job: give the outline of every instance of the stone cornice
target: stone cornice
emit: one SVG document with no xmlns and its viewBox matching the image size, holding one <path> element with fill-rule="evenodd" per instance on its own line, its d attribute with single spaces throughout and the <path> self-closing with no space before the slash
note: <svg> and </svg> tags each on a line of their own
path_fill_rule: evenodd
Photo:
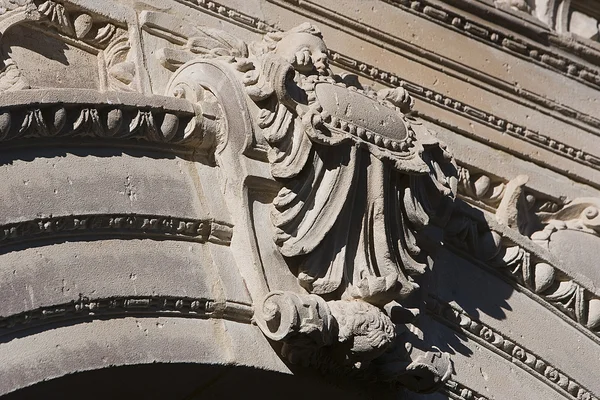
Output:
<svg viewBox="0 0 600 400">
<path fill-rule="evenodd" d="M 312 2 L 303 0 L 295 8 L 296 12 L 314 13 L 324 17 L 333 23 L 341 23 L 336 27 L 345 29 L 348 33 L 359 36 L 362 40 L 371 41 L 380 47 L 407 50 L 401 54 L 407 58 L 422 57 L 415 60 L 437 70 L 441 70 L 445 73 L 515 102 L 532 107 L 539 111 L 578 126 L 599 136 L 600 121 L 595 116 L 580 112 L 566 105 L 526 90 L 517 85 L 505 81 L 458 63 L 441 55 L 433 53 L 427 49 L 414 45 L 371 26 L 360 23 L 349 18 L 339 16 L 335 13 Z M 512 36 L 505 34 L 492 34 L 484 28 L 477 28 L 478 24 L 464 23 L 469 37 L 480 38 L 484 33 L 494 39 L 490 44 L 500 46 L 505 50 L 512 50 L 518 44 Z M 381 0 L 411 12 L 426 11 L 421 14 L 431 20 L 433 14 L 442 18 L 435 8 L 417 1 L 410 2 L 406 1 Z M 554 57 L 548 57 L 536 49 L 536 53 L 527 52 L 535 55 L 539 60 L 532 56 L 530 61 L 546 67 L 558 63 Z M 281 6 L 289 8 L 293 1 L 285 0 L 269 0 Z M 463 25 L 463 20 L 457 17 L 451 20 Z M 456 30 L 455 24 L 448 22 L 448 28 Z M 450 17 L 444 11 L 439 11 L 445 15 L 444 20 Z M 410 6 L 400 7 L 405 3 L 410 3 Z M 521 52 L 515 52 L 522 56 Z M 380 41 L 383 45 L 375 41 Z"/>
<path fill-rule="evenodd" d="M 435 54 L 425 49 L 391 36 L 377 29 L 339 15 L 312 2 L 303 0 L 299 2 L 284 0 L 268 0 L 273 3 L 290 9 L 305 16 L 326 18 L 329 23 L 339 29 L 382 47 L 392 51 L 396 51 L 403 56 L 413 59 L 435 69 L 443 68 L 444 72 L 473 84 L 473 79 L 465 78 L 469 76 L 488 85 L 487 89 L 497 87 L 508 93 L 515 90 L 513 85 L 506 86 L 504 82 L 500 80 Z M 412 88 L 404 87 L 416 97 L 434 103 L 439 106 L 495 128 L 509 135 L 596 169 L 600 169 L 600 158 L 539 133 L 535 131 L 511 122 L 487 112 L 455 100 L 441 93 L 436 92 L 410 82 L 405 82 L 405 86 L 412 85 Z M 338 61 L 343 57 L 351 61 L 346 64 L 355 65 L 367 72 L 377 81 L 395 86 L 394 81 L 399 82 L 400 78 L 387 71 L 382 71 L 376 67 L 340 54 L 332 50 L 332 60 L 338 54 Z M 556 168 L 549 163 L 543 163 L 546 168 Z M 595 182 L 585 182 L 594 186 Z M 349 71 L 357 73 L 353 68 Z"/>
<path fill-rule="evenodd" d="M 600 88 L 600 78 L 598 69 L 580 61 L 576 55 L 569 56 L 562 52 L 554 51 L 546 46 L 548 42 L 569 49 L 568 42 L 553 32 L 521 19 L 520 23 L 512 23 L 514 27 L 521 26 L 517 31 L 528 36 L 524 38 L 508 33 L 496 25 L 469 18 L 464 14 L 460 14 L 449 8 L 428 0 L 411 1 L 407 0 L 380 0 L 424 18 L 489 45 L 536 64 L 560 73 L 565 76 L 595 88 Z M 490 18 L 490 12 L 501 21 L 513 20 L 517 19 L 508 13 L 492 9 L 486 5 L 472 1 L 456 0 L 451 0 L 447 2 L 466 11 L 480 13 L 485 20 Z M 583 55 L 597 63 L 600 59 L 600 52 L 587 47 L 588 51 Z M 528 30 L 522 26 L 526 24 L 530 25 Z M 573 49 L 581 52 L 581 48 Z"/>
<path fill-rule="evenodd" d="M 598 400 L 595 396 L 587 389 L 546 360 L 520 345 L 509 337 L 473 318 L 461 309 L 456 308 L 431 296 L 427 302 L 427 312 L 433 317 L 454 329 L 464 334 L 471 339 L 504 358 L 516 366 L 526 371 L 567 398 L 574 400 Z"/>
<path fill-rule="evenodd" d="M 49 89 L 39 90 L 31 89 L 12 93 L 0 100 L 0 141 L 3 147 L 19 146 L 22 138 L 50 138 L 57 139 L 71 137 L 93 138 L 120 141 L 124 140 L 159 145 L 173 149 L 196 149 L 204 140 L 206 129 L 202 125 L 202 111 L 198 110 L 188 101 L 165 96 L 147 96 L 136 93 L 104 93 L 91 90 L 63 89 Z"/>
<path fill-rule="evenodd" d="M 402 79 L 392 72 L 382 70 L 372 65 L 334 51 L 330 50 L 332 63 L 355 74 L 366 77 L 390 87 L 402 87 L 414 96 L 419 99 L 482 124 L 518 139 L 523 140 L 561 156 L 600 171 L 600 158 L 574 147 L 551 138 L 536 131 L 458 101 L 443 94 Z M 244 27 L 256 32 L 274 32 L 276 28 L 257 18 L 247 15 L 229 7 L 210 1 L 204 1 L 192 2 L 188 0 L 176 0 L 181 3 L 209 13 L 214 16 Z M 600 183 L 590 181 L 578 175 L 562 170 L 551 163 L 533 159 L 527 156 L 527 160 L 564 174 L 575 180 L 600 188 Z M 427 115 L 419 114 L 422 118 L 438 123 L 439 121 Z M 289 6 L 286 1 L 270 0 L 283 6 Z M 525 157 L 516 151 L 502 148 L 519 157 Z M 590 122 L 596 125 L 595 118 L 590 116 Z M 565 109 L 565 115 L 573 112 Z M 448 128 L 458 131 L 453 125 Z M 460 133 L 471 136 L 467 131 Z M 495 144 L 485 142 L 493 146 Z"/>
<path fill-rule="evenodd" d="M 514 10 L 508 7 L 502 7 L 498 8 L 490 1 L 464 0 L 442 0 L 446 3 L 460 10 L 476 16 L 488 21 L 497 21 L 496 27 L 486 22 L 484 26 L 490 26 L 492 30 L 504 27 L 523 36 L 533 43 L 539 46 L 553 46 L 561 50 L 559 54 L 567 59 L 582 59 L 597 65 L 600 60 L 600 46 L 591 40 L 583 39 L 568 33 L 558 33 L 545 23 L 526 11 Z M 560 24 L 555 13 L 551 18 L 556 25 Z M 382 0 L 400 3 L 400 0 Z"/>
</svg>

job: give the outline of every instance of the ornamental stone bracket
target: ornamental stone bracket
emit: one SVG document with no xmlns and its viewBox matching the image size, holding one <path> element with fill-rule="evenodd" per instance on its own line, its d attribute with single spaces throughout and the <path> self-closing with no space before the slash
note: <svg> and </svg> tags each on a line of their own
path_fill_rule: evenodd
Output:
<svg viewBox="0 0 600 400">
<path fill-rule="evenodd" d="M 408 116 L 413 100 L 403 89 L 375 91 L 349 82 L 331 72 L 328 63 L 327 49 L 317 28 L 304 24 L 287 32 L 267 34 L 262 41 L 248 45 L 226 34 L 196 27 L 193 36 L 186 41 L 195 45 L 195 56 L 188 50 L 163 48 L 157 53 L 162 65 L 171 70 L 178 65 L 168 85 L 167 93 L 194 102 L 213 89 L 223 111 L 219 117 L 229 128 L 219 139 L 215 159 L 225 173 L 240 154 L 266 159 L 278 188 L 271 213 L 275 248 L 281 255 L 279 268 L 292 271 L 297 279 L 296 290 L 267 290 L 255 303 L 255 322 L 267 337 L 283 343 L 282 353 L 290 362 L 317 367 L 327 371 L 341 371 L 402 384 L 416 391 L 434 391 L 450 376 L 452 369 L 448 356 L 435 348 L 418 350 L 406 337 L 418 336 L 418 330 L 413 324 L 416 313 L 401 304 L 419 288 L 413 278 L 425 272 L 427 255 L 420 242 L 419 232 L 428 227 L 443 226 L 448 217 L 456 191 L 457 167 L 445 146 L 428 133 L 418 121 Z M 145 13 L 143 20 L 155 31 L 162 16 Z M 233 137 L 232 124 L 245 125 L 246 138 Z M 229 182 L 233 191 L 240 179 L 232 176 Z M 206 42 L 216 46 L 207 51 Z M 232 91 L 231 95 L 222 98 L 225 91 Z"/>
<path fill-rule="evenodd" d="M 551 292 L 567 275 L 560 261 L 519 234 L 534 231 L 548 219 L 546 210 L 557 210 L 563 206 L 544 199 L 538 201 L 524 189 L 528 179 L 524 175 L 491 189 L 489 182 L 463 180 L 463 193 L 478 195 L 491 194 L 487 204 L 496 208 L 494 226 L 503 227 L 501 235 L 488 225 L 487 233 L 476 233 L 476 239 L 455 233 L 458 212 L 453 206 L 460 171 L 445 146 L 409 114 L 413 101 L 403 88 L 375 91 L 347 77 L 335 75 L 329 67 L 328 51 L 317 28 L 306 23 L 285 32 L 267 32 L 262 41 L 246 44 L 224 33 L 196 27 L 191 38 L 179 32 L 175 47 L 161 49 L 156 55 L 163 67 L 175 71 L 168 88 L 176 97 L 189 98 L 189 87 L 202 87 L 201 91 L 225 84 L 206 81 L 212 70 L 234 87 L 232 97 L 245 104 L 242 115 L 247 122 L 246 139 L 236 139 L 235 152 L 255 160 L 268 162 L 275 185 L 271 216 L 279 264 L 297 277 L 297 288 L 287 283 L 288 290 L 265 283 L 266 293 L 255 299 L 254 321 L 269 339 L 283 344 L 281 354 L 290 362 L 343 374 L 399 384 L 421 393 L 439 389 L 453 372 L 449 356 L 435 348 L 419 349 L 411 342 L 422 334 L 418 327 L 418 311 L 409 307 L 407 301 L 419 288 L 414 279 L 428 270 L 426 259 L 432 230 L 444 229 L 450 243 L 458 243 L 484 258 L 504 267 L 513 265 L 511 246 L 522 243 L 540 260 L 531 274 L 523 270 L 525 285 L 555 304 L 561 300 Z M 596 329 L 596 299 L 584 304 L 583 329 Z M 217 144 L 217 163 L 226 171 L 231 149 L 230 144 L 221 149 Z M 144 18 L 150 30 L 159 31 L 160 15 L 147 13 Z M 224 122 L 230 123 L 226 103 L 222 105 Z M 506 241 L 506 247 L 500 247 L 500 237 L 508 235 Z M 209 50 L 202 43 L 216 43 L 216 47 Z M 192 99 L 202 98 L 197 89 Z M 595 218 L 587 211 L 586 218 Z"/>
<path fill-rule="evenodd" d="M 166 158 L 178 156 L 211 170 L 211 181 L 200 183 L 222 195 L 223 204 L 216 205 L 229 219 L 126 212 L 53 215 L 6 222 L 0 228 L 0 249 L 47 238 L 93 237 L 144 238 L 202 244 L 233 261 L 216 267 L 242 280 L 251 300 L 247 304 L 218 293 L 219 299 L 164 295 L 87 299 L 59 305 L 70 318 L 79 315 L 121 315 L 136 307 L 161 315 L 177 312 L 199 319 L 216 318 L 256 325 L 286 362 L 333 374 L 404 387 L 421 394 L 443 389 L 456 395 L 462 384 L 450 380 L 454 368 L 449 354 L 425 342 L 419 316 L 425 305 L 418 280 L 432 269 L 433 255 L 442 245 L 494 268 L 505 268 L 509 277 L 532 292 L 542 304 L 550 303 L 596 340 L 600 327 L 600 292 L 592 283 L 600 281 L 594 259 L 583 260 L 569 249 L 598 247 L 600 202 L 594 198 L 558 203 L 528 192 L 524 175 L 507 182 L 457 165 L 449 149 L 410 112 L 415 101 L 403 87 L 376 90 L 360 84 L 356 76 L 338 75 L 330 68 L 330 53 L 318 28 L 306 23 L 284 32 L 274 31 L 245 40 L 225 32 L 157 11 L 138 11 L 110 2 L 119 9 L 112 13 L 87 1 L 22 0 L 0 2 L 1 63 L 0 80 L 0 145 L 3 149 L 71 145 L 152 150 Z M 27 58 L 45 51 L 35 43 L 36 38 L 54 46 L 65 59 L 48 67 L 49 73 L 36 74 Z M 39 316 L 55 314 L 50 306 L 0 318 L 0 328 L 9 330 Z M 75 68 L 88 78 L 58 83 L 49 76 Z M 460 325 L 460 311 L 430 301 L 427 306 L 440 315 L 442 307 L 454 313 L 450 324 Z M 460 195 L 464 200 L 496 215 L 477 219 L 474 208 L 455 198 Z"/>
</svg>

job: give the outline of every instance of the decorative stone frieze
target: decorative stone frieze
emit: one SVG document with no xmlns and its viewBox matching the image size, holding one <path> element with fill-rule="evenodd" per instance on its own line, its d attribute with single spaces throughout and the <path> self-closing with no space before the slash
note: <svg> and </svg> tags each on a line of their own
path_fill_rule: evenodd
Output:
<svg viewBox="0 0 600 400">
<path fill-rule="evenodd" d="M 132 140 L 179 145 L 196 146 L 202 143 L 205 133 L 202 124 L 202 118 L 189 103 L 159 96 L 153 99 L 137 94 L 132 94 L 128 96 L 103 94 L 92 91 L 54 90 L 28 90 L 10 97 L 9 103 L 2 106 L 0 134 L 0 140 L 4 142 L 16 142 L 23 139 L 38 138 L 86 137 L 119 140 Z"/>
<path fill-rule="evenodd" d="M 248 305 L 229 302 L 221 303 L 217 301 L 203 298 L 178 298 L 157 296 L 151 297 L 133 296 L 129 298 L 113 298 L 99 299 L 81 298 L 77 301 L 55 306 L 42 308 L 14 315 L 4 318 L 0 318 L 0 344 L 3 340 L 2 336 L 13 334 L 17 331 L 47 324 L 64 322 L 74 318 L 82 319 L 115 316 L 119 317 L 147 315 L 162 315 L 175 314 L 187 318 L 208 318 L 213 317 L 249 323 L 252 316 L 252 308 Z"/>
<path fill-rule="evenodd" d="M 7 246 L 29 241 L 68 236 L 79 237 L 90 235 L 101 235 L 117 237 L 127 236 L 138 237 L 161 237 L 173 240 L 185 240 L 214 243 L 228 245 L 231 240 L 233 227 L 227 223 L 208 220 L 188 219 L 156 215 L 120 214 L 106 215 L 72 215 L 60 217 L 45 218 L 4 225 L 0 226 L 0 246 Z"/>
<path fill-rule="evenodd" d="M 595 259 L 587 260 L 581 256 L 581 252 L 572 253 L 575 246 L 581 246 L 581 250 L 597 248 L 598 244 L 597 222 L 598 208 L 597 199 L 579 199 L 573 201 L 557 212 L 541 212 L 537 215 L 541 221 L 543 228 L 531 234 L 531 241 L 524 237 L 514 233 L 490 219 L 484 222 L 473 214 L 457 212 L 452 218 L 445 233 L 448 243 L 470 254 L 470 257 L 480 260 L 531 291 L 538 296 L 542 304 L 550 304 L 570 318 L 591 337 L 597 340 L 600 317 L 599 299 L 596 286 Z M 558 237 L 551 241 L 552 234 L 562 231 L 572 231 L 574 236 Z"/>
</svg>

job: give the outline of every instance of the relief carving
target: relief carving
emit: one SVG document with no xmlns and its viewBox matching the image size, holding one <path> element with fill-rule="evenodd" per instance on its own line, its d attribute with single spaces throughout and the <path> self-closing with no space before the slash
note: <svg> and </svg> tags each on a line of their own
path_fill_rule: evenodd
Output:
<svg viewBox="0 0 600 400">
<path fill-rule="evenodd" d="M 257 44 L 260 69 L 247 71 L 246 90 L 259 106 L 259 124 L 270 147 L 268 154 L 272 175 L 284 185 L 274 201 L 273 222 L 277 228 L 275 241 L 283 255 L 295 261 L 300 283 L 311 293 L 336 296 L 343 299 L 361 299 L 380 306 L 406 297 L 417 288 L 411 276 L 424 272 L 423 254 L 417 243 L 416 232 L 430 223 L 445 223 L 456 189 L 456 167 L 445 146 L 432 137 L 419 122 L 405 115 L 413 99 L 402 89 L 377 92 L 348 84 L 329 70 L 326 48 L 317 29 L 307 24 L 287 32 L 267 34 L 262 43 Z"/>
<path fill-rule="evenodd" d="M 52 61 L 60 60 L 57 65 L 49 63 L 48 69 L 58 75 L 64 74 L 58 64 L 77 64 L 85 78 L 75 79 L 71 82 L 61 82 L 63 87 L 81 87 L 94 88 L 103 91 L 140 91 L 141 82 L 136 70 L 136 65 L 139 61 L 131 50 L 131 33 L 124 20 L 117 21 L 68 2 L 48 0 L 9 1 L 5 8 L 0 7 L 0 11 L 4 10 L 0 23 L 2 34 L 2 63 L 0 63 L 0 91 L 15 90 L 43 87 L 52 87 L 58 82 L 46 82 L 48 76 L 30 68 L 22 68 L 29 65 L 28 51 L 45 54 L 54 51 L 59 55 L 48 58 Z"/>
<path fill-rule="evenodd" d="M 572 201 L 559 211 L 540 213 L 540 218 L 545 227 L 532 234 L 531 239 L 557 257 L 563 265 L 563 269 L 569 276 L 564 277 L 556 270 L 552 275 L 553 285 L 548 288 L 548 299 L 564 310 L 574 319 L 598 334 L 600 327 L 600 298 L 594 282 L 598 282 L 597 253 L 596 249 L 600 248 L 600 199 L 594 198 L 580 198 Z"/>
<path fill-rule="evenodd" d="M 444 232 L 445 241 L 468 258 L 482 261 L 491 268 L 499 270 L 509 279 L 530 290 L 543 306 L 550 304 L 573 321 L 574 325 L 594 340 L 598 341 L 600 330 L 600 299 L 596 284 L 598 280 L 596 253 L 592 250 L 599 247 L 599 204 L 597 198 L 583 198 L 574 200 L 560 207 L 554 202 L 545 202 L 536 206 L 537 212 L 520 213 L 529 217 L 524 230 L 534 233 L 515 232 L 500 217 L 483 219 L 465 210 L 458 210 L 454 212 Z M 509 207 L 507 215 L 518 215 L 517 207 Z M 527 203 L 520 192 L 521 203 Z"/>
<path fill-rule="evenodd" d="M 15 223 L 0 225 L 0 248 L 24 242 L 50 238 L 76 236 L 82 237 L 86 236 L 141 237 L 168 238 L 172 240 L 182 240 L 214 243 L 224 245 L 229 245 L 233 234 L 233 228 L 230 223 L 204 219 L 179 218 L 161 215 L 119 214 L 88 214 L 86 215 L 73 215 L 42 218 Z"/>
<path fill-rule="evenodd" d="M 162 296 L 151 296 L 153 297 L 139 296 L 103 298 L 89 298 L 81 295 L 78 300 L 58 305 L 38 308 L 6 317 L 0 317 L 0 343 L 6 342 L 14 332 L 23 329 L 27 329 L 49 323 L 61 322 L 75 318 L 91 318 L 99 316 L 108 317 L 113 316 L 159 315 L 176 314 L 183 317 L 192 318 L 207 318 L 214 317 L 248 323 L 252 316 L 252 309 L 250 305 L 226 301 L 201 298 Z"/>
<path fill-rule="evenodd" d="M 145 11 L 141 18 L 145 29 L 167 38 L 174 45 L 157 50 L 156 56 L 164 67 L 175 72 L 168 85 L 167 94 L 193 101 L 211 97 L 210 90 L 218 86 L 223 94 L 224 79 L 243 90 L 254 128 L 244 129 L 250 138 L 241 150 L 247 155 L 265 151 L 272 177 L 282 186 L 273 200 L 272 217 L 275 246 L 287 262 L 279 267 L 294 273 L 303 292 L 272 290 L 262 299 L 256 300 L 254 320 L 268 338 L 283 343 L 282 353 L 290 362 L 313 366 L 329 372 L 337 372 L 401 384 L 415 391 L 426 392 L 438 389 L 453 371 L 449 356 L 436 348 L 420 349 L 410 343 L 422 334 L 416 326 L 417 312 L 401 304 L 420 287 L 414 280 L 429 268 L 422 230 L 441 228 L 448 221 L 457 189 L 457 166 L 447 149 L 419 121 L 408 114 L 414 102 L 406 90 L 399 88 L 376 91 L 360 85 L 354 77 L 334 75 L 329 66 L 329 52 L 318 29 L 306 23 L 286 32 L 267 32 L 262 41 L 246 44 L 225 33 L 184 23 L 177 32 L 167 28 L 170 16 Z M 231 123 L 226 100 L 215 113 L 217 126 Z M 232 140 L 231 127 L 228 133 L 218 135 L 217 164 L 223 144 Z"/>
<path fill-rule="evenodd" d="M 283 353 L 290 361 L 316 366 L 326 370 L 342 370 L 374 376 L 381 380 L 401 383 L 416 391 L 434 391 L 448 378 L 452 370 L 448 356 L 435 348 L 425 351 L 412 347 L 403 334 L 416 316 L 408 311 L 410 318 L 392 318 L 403 301 L 419 288 L 413 279 L 427 269 L 427 255 L 420 238 L 420 230 L 444 225 L 449 215 L 457 187 L 457 167 L 446 147 L 435 139 L 419 121 L 409 116 L 413 101 L 404 89 L 387 89 L 377 92 L 335 74 L 329 68 L 328 51 L 317 28 L 308 23 L 287 31 L 266 34 L 262 41 L 245 47 L 226 39 L 212 52 L 197 51 L 200 57 L 226 63 L 238 76 L 249 99 L 258 129 L 264 138 L 256 140 L 266 144 L 271 174 L 283 186 L 273 201 L 272 221 L 275 229 L 275 244 L 308 294 L 272 291 L 256 306 L 255 321 L 268 337 L 284 343 Z M 163 50 L 171 65 L 183 63 L 187 56 Z"/>
<path fill-rule="evenodd" d="M 25 94 L 25 104 L 5 105 L 0 114 L 0 141 L 67 136 L 139 140 L 219 153 L 235 135 L 250 137 L 239 157 L 249 156 L 248 149 L 261 153 L 280 189 L 272 202 L 273 245 L 283 257 L 281 271 L 292 271 L 299 283 L 297 291 L 272 289 L 261 299 L 254 299 L 254 310 L 242 306 L 239 320 L 254 322 L 269 339 L 282 343 L 282 355 L 290 362 L 346 375 L 399 384 L 419 392 L 437 391 L 451 377 L 452 367 L 449 355 L 434 347 L 421 349 L 412 342 L 423 335 L 418 326 L 419 311 L 408 307 L 419 288 L 417 281 L 430 267 L 429 250 L 441 228 L 446 241 L 495 266 L 506 268 L 509 275 L 595 333 L 600 327 L 600 299 L 555 267 L 550 255 L 561 231 L 571 231 L 596 237 L 600 232 L 598 200 L 575 201 L 562 208 L 554 203 L 535 204 L 536 198 L 525 191 L 526 176 L 506 181 L 458 167 L 448 149 L 417 119 L 410 115 L 414 102 L 408 85 L 376 91 L 359 83 L 355 76 L 334 74 L 330 67 L 331 54 L 316 26 L 304 24 L 285 32 L 269 32 L 260 42 L 248 43 L 219 30 L 194 26 L 183 34 L 169 32 L 171 45 L 154 53 L 162 66 L 174 73 L 166 89 L 171 104 L 158 99 L 141 101 L 143 95 L 125 93 L 114 106 L 111 97 L 86 94 L 91 100 L 74 104 L 64 99 L 35 103 Z M 46 218 L 0 226 L 0 246 L 76 230 L 94 233 L 160 237 L 232 245 L 233 226 L 227 223 L 153 215 L 90 215 Z M 102 50 L 107 90 L 123 92 L 136 91 L 136 64 L 130 59 L 132 46 L 124 29 L 80 11 L 72 13 L 58 2 L 46 1 L 37 4 L 43 21 L 58 33 Z M 151 308 L 170 313 L 175 309 L 207 316 L 220 307 L 200 299 L 103 299 L 70 305 L 66 314 L 101 307 L 127 314 L 129 308 Z M 507 239 L 506 232 L 453 211 L 457 191 L 495 212 L 498 225 L 528 234 L 536 225 L 527 219 L 535 210 L 544 228 L 530 237 L 549 252 L 536 254 L 531 248 Z M 528 353 L 497 333 L 455 313 L 456 321 L 469 321 L 468 331 L 526 364 Z M 9 57 L 0 73 L 0 90 L 26 89 L 29 85 Z M 237 99 L 227 99 L 239 115 L 226 114 L 222 97 L 231 83 L 247 107 L 238 107 Z M 158 29 L 167 15 L 145 11 L 140 15 L 144 30 Z M 552 366 L 536 359 L 537 373 L 550 379 L 564 379 Z M 504 129 L 506 121 L 479 115 L 467 106 L 464 111 Z M 211 74 L 231 81 L 214 81 L 214 88 L 197 83 Z M 467 389 L 447 384 L 454 394 L 469 398 Z M 423 95 L 441 103 L 447 100 L 431 93 Z M 565 391 L 586 391 L 569 382 Z M 37 310 L 45 315 L 55 311 Z M 0 325 L 15 322 L 0 320 Z"/>
<path fill-rule="evenodd" d="M 16 64 L 11 58 L 4 57 L 3 66 L 0 72 L 0 92 L 16 90 L 21 90 L 30 88 L 29 84 Z"/>
<path fill-rule="evenodd" d="M 83 41 L 101 48 L 105 48 L 112 38 L 120 29 L 113 24 L 103 21 L 99 21 L 89 14 L 81 11 L 69 11 L 64 5 L 52 0 L 37 1 L 40 18 L 40 22 L 48 25 L 54 28 L 60 33 Z"/>
<path fill-rule="evenodd" d="M 57 139 L 71 137 L 112 140 L 126 140 L 150 144 L 169 144 L 173 150 L 199 151 L 210 146 L 211 133 L 207 132 L 204 119 L 191 104 L 178 99 L 168 99 L 169 103 L 164 103 L 165 98 L 152 98 L 136 93 L 116 96 L 110 93 L 105 94 L 86 90 L 78 91 L 79 102 L 74 102 L 72 92 L 59 90 L 28 90 L 19 92 L 16 104 L 11 104 L 11 99 L 7 99 L 0 112 L 0 142 L 17 145 L 24 139 L 31 138 Z"/>
</svg>

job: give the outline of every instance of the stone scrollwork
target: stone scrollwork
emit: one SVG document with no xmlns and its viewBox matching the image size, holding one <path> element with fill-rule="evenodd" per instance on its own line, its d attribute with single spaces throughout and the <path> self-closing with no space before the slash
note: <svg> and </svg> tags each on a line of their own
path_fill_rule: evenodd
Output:
<svg viewBox="0 0 600 400">
<path fill-rule="evenodd" d="M 363 301 L 334 301 L 326 302 L 322 297 L 315 295 L 302 295 L 290 292 L 271 292 L 266 297 L 255 314 L 255 320 L 268 337 L 274 340 L 285 342 L 283 352 L 290 361 L 308 365 L 320 362 L 312 358 L 323 355 L 318 352 L 321 347 L 334 345 L 341 348 L 332 356 L 342 357 L 340 364 L 345 364 L 363 368 L 389 348 L 396 335 L 394 325 L 388 316 L 380 312 L 378 308 Z M 342 350 L 342 345 L 347 348 Z"/>
<path fill-rule="evenodd" d="M 255 322 L 267 337 L 282 344 L 283 355 L 291 362 L 396 383 L 421 392 L 436 390 L 449 378 L 452 368 L 449 356 L 435 348 L 421 350 L 409 342 L 421 334 L 413 324 L 416 314 L 402 304 L 420 287 L 414 280 L 428 269 L 428 255 L 423 244 L 422 230 L 443 227 L 449 218 L 457 189 L 457 167 L 448 150 L 416 119 L 409 115 L 414 100 L 403 88 L 376 90 L 359 85 L 353 77 L 335 75 L 329 67 L 328 50 L 318 29 L 308 22 L 286 32 L 269 32 L 260 42 L 245 43 L 230 35 L 206 28 L 188 26 L 173 41 L 176 46 L 157 50 L 157 58 L 164 67 L 174 71 L 166 93 L 193 102 L 215 100 L 214 122 L 216 129 L 228 127 L 218 135 L 216 149 L 217 161 L 231 153 L 238 129 L 247 133 L 245 148 L 234 157 L 266 152 L 272 177 L 282 186 L 273 201 L 272 218 L 275 246 L 287 262 L 280 267 L 295 273 L 299 283 L 298 292 L 271 289 L 262 300 L 255 302 Z M 141 17 L 146 30 L 158 30 L 170 18 L 164 14 L 147 12 Z M 253 124 L 243 125 L 248 112 Z M 225 84 L 233 80 L 235 90 Z"/>
<path fill-rule="evenodd" d="M 9 58 L 5 58 L 2 63 L 3 65 L 0 69 L 0 92 L 15 90 L 20 90 L 29 88 L 29 85 L 16 64 L 13 60 Z"/>
<path fill-rule="evenodd" d="M 277 229 L 275 241 L 282 254 L 297 263 L 300 284 L 313 294 L 338 296 L 343 299 L 361 299 L 379 306 L 406 297 L 418 287 L 411 277 L 425 271 L 424 255 L 417 243 L 415 232 L 431 223 L 444 223 L 456 191 L 456 167 L 445 146 L 432 137 L 419 122 L 405 114 L 410 108 L 412 100 L 403 89 L 375 91 L 346 83 L 341 77 L 332 74 L 328 67 L 327 50 L 316 27 L 306 24 L 287 32 L 267 34 L 263 42 L 256 45 L 259 69 L 246 72 L 246 89 L 259 107 L 259 124 L 269 145 L 269 158 L 273 177 L 282 183 L 283 187 L 274 201 L 273 221 Z"/>
<path fill-rule="evenodd" d="M 374 374 L 381 380 L 398 382 L 416 391 L 434 390 L 448 377 L 452 369 L 448 356 L 434 349 L 428 353 L 413 349 L 400 332 L 406 330 L 409 320 L 391 320 L 391 310 L 419 288 L 413 277 L 425 273 L 427 255 L 420 242 L 419 230 L 436 225 L 441 226 L 447 221 L 457 186 L 457 167 L 445 146 L 434 138 L 419 121 L 407 115 L 413 104 L 412 98 L 401 88 L 376 91 L 332 73 L 328 63 L 328 50 L 318 29 L 308 23 L 288 31 L 268 33 L 261 42 L 251 44 L 249 58 L 232 62 L 243 75 L 242 81 L 256 111 L 258 125 L 266 140 L 272 176 L 283 185 L 273 202 L 272 218 L 277 248 L 297 273 L 299 284 L 311 294 L 271 293 L 258 307 L 255 320 L 268 337 L 285 342 L 283 350 L 290 360 L 322 366 L 324 358 L 337 367 Z"/>
<path fill-rule="evenodd" d="M 518 235 L 496 216 L 494 223 L 484 222 L 471 215 L 457 211 L 444 231 L 446 243 L 469 257 L 485 263 L 528 290 L 546 306 L 551 305 L 574 322 L 577 327 L 596 341 L 600 332 L 600 294 L 595 283 L 599 278 L 596 253 L 589 250 L 598 248 L 600 232 L 600 201 L 596 198 L 581 198 L 571 201 L 560 208 L 553 202 L 554 207 L 549 207 L 552 211 L 540 211 L 534 216 L 538 219 L 530 227 L 535 230 L 529 237 Z"/>
<path fill-rule="evenodd" d="M 259 307 L 255 310 L 254 320 L 269 339 L 283 342 L 282 353 L 290 362 L 307 366 L 317 366 L 326 371 L 343 372 L 347 374 L 362 374 L 378 380 L 402 384 L 412 390 L 426 392 L 435 389 L 450 377 L 452 369 L 448 355 L 435 348 L 427 352 L 417 349 L 405 341 L 404 332 L 409 332 L 407 328 L 400 329 L 389 316 L 377 307 L 362 300 L 339 300 L 326 302 L 322 297 L 315 295 L 305 295 L 289 292 L 276 291 L 268 294 Z"/>
<path fill-rule="evenodd" d="M 561 277 L 559 273 L 548 266 L 548 282 L 547 298 L 577 321 L 597 333 L 600 326 L 600 294 L 593 283 L 598 279 L 598 265 L 596 253 L 593 249 L 598 249 L 600 242 L 600 199 L 594 198 L 581 198 L 572 201 L 559 211 L 540 213 L 540 219 L 544 225 L 543 229 L 532 234 L 531 239 L 559 259 L 568 277 Z M 568 276 L 576 278 L 579 283 Z M 541 268 L 539 263 L 535 268 Z"/>
</svg>

